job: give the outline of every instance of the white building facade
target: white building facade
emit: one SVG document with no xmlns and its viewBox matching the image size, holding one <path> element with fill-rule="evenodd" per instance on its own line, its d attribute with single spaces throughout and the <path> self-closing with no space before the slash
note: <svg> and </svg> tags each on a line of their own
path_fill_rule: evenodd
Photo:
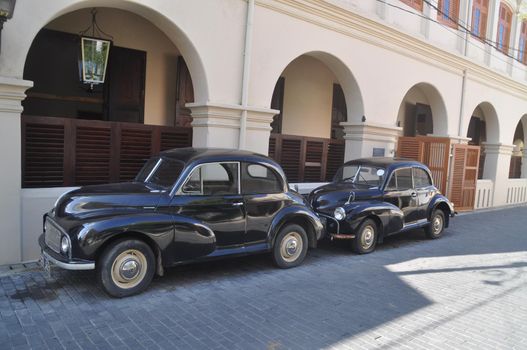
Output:
<svg viewBox="0 0 527 350">
<path fill-rule="evenodd" d="M 71 182 L 66 180 L 69 148 L 60 146 L 56 157 L 66 172 L 47 183 L 31 169 L 54 150 L 49 140 L 42 146 L 34 125 L 52 125 L 59 119 L 63 139 L 69 138 L 69 130 L 75 130 L 75 149 L 92 136 L 99 148 L 103 137 L 90 133 L 93 127 L 106 128 L 105 123 L 113 123 L 109 135 L 131 123 L 150 127 L 148 155 L 159 151 L 155 138 L 174 127 L 189 129 L 194 147 L 243 148 L 267 155 L 298 141 L 302 161 L 290 164 L 283 153 L 281 161 L 291 174 L 290 182 L 323 182 L 330 168 L 345 160 L 376 155 L 396 156 L 398 137 L 425 135 L 450 139 L 452 144 L 479 144 L 482 154 L 475 196 L 475 209 L 527 202 L 527 152 L 524 147 L 527 130 L 527 24 L 519 17 L 520 3 L 512 0 L 453 0 L 449 1 L 391 0 L 199 0 L 57 0 L 51 1 L 17 0 L 14 16 L 3 25 L 0 58 L 0 145 L 2 152 L 2 175 L 0 183 L 0 264 L 34 260 L 39 256 L 37 238 L 41 230 L 42 215 L 69 187 L 95 182 L 96 170 L 80 167 L 82 151 L 77 153 Z M 69 76 L 54 73 L 52 66 L 64 67 L 69 50 L 56 48 L 90 25 L 92 8 L 97 8 L 97 23 L 121 51 L 125 62 L 138 62 L 139 87 L 132 81 L 121 80 L 93 92 L 70 92 L 79 87 Z M 132 112 L 107 101 L 128 101 Z M 341 149 L 342 157 L 326 158 L 332 149 Z M 110 78 L 128 75 L 115 68 Z M 122 174 L 126 148 L 120 148 Z M 52 127 L 42 127 L 45 136 L 53 134 Z M 140 104 L 134 104 L 132 95 L 138 91 Z M 191 83 L 183 84 L 184 68 Z M 70 120 L 77 124 L 74 129 L 68 129 Z M 105 168 L 104 163 L 95 163 L 94 168 Z"/>
</svg>

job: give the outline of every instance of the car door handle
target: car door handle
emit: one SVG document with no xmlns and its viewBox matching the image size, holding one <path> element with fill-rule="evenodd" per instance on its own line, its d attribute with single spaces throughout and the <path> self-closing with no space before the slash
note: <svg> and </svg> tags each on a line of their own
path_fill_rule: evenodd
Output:
<svg viewBox="0 0 527 350">
<path fill-rule="evenodd" d="M 415 192 L 411 192 L 411 197 L 415 198 L 416 196 L 417 198 L 417 193 Z"/>
<path fill-rule="evenodd" d="M 231 204 L 234 206 L 242 206 L 245 204 L 242 202 L 235 202 Z"/>
</svg>

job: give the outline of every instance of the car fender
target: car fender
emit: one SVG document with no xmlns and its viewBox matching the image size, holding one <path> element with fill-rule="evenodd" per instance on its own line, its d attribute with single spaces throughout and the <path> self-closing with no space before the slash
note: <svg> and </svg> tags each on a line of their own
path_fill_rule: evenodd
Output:
<svg viewBox="0 0 527 350">
<path fill-rule="evenodd" d="M 109 217 L 83 224 L 77 235 L 77 240 L 79 244 L 80 256 L 86 258 L 92 258 L 100 253 L 99 249 L 105 245 L 108 241 L 120 238 L 141 236 L 157 246 L 162 255 L 163 265 L 169 265 L 175 261 L 200 257 L 212 253 L 216 248 L 216 238 L 212 230 L 202 223 L 194 219 L 188 217 L 155 212 Z"/>
<path fill-rule="evenodd" d="M 311 226 L 313 230 L 313 236 L 310 242 L 310 247 L 315 247 L 317 241 L 321 239 L 323 235 L 323 226 L 319 217 L 312 211 L 302 205 L 295 205 L 295 204 L 284 208 L 275 215 L 268 230 L 267 241 L 270 247 L 274 246 L 274 241 L 283 225 L 289 222 L 294 222 L 295 220 L 302 219 L 308 222 Z"/>
<path fill-rule="evenodd" d="M 455 211 L 453 205 L 448 198 L 441 194 L 436 194 L 429 203 L 427 211 L 427 217 L 430 221 L 431 216 L 433 212 L 436 208 L 440 207 L 446 212 L 445 223 L 445 227 L 448 227 L 449 223 L 450 217 L 454 215 Z"/>
<path fill-rule="evenodd" d="M 366 217 L 373 217 L 378 219 L 381 225 L 379 239 L 392 233 L 400 231 L 403 227 L 404 223 L 404 214 L 400 208 L 390 203 L 378 200 L 366 201 L 352 202 L 345 207 L 346 213 L 346 221 L 351 231 L 355 232 Z"/>
</svg>

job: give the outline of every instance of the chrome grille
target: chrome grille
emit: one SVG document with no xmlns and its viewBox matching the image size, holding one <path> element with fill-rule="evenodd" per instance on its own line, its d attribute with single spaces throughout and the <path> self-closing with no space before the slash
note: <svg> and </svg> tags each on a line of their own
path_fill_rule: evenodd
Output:
<svg viewBox="0 0 527 350">
<path fill-rule="evenodd" d="M 60 253 L 61 232 L 60 231 L 52 221 L 48 218 L 46 218 L 45 225 L 44 224 L 45 241 L 46 245 L 54 251 L 58 253 Z"/>
</svg>

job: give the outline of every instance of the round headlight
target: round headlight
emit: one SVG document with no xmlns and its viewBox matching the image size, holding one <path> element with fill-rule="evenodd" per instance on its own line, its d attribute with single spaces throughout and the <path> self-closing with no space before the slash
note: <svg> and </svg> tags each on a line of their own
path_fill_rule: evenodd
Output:
<svg viewBox="0 0 527 350">
<path fill-rule="evenodd" d="M 334 215 L 335 219 L 339 220 L 343 220 L 345 218 L 346 214 L 345 209 L 341 207 L 337 207 L 334 212 Z"/>
<path fill-rule="evenodd" d="M 65 254 L 69 251 L 70 247 L 69 239 L 65 236 L 62 236 L 61 243 L 61 252 Z"/>
</svg>

